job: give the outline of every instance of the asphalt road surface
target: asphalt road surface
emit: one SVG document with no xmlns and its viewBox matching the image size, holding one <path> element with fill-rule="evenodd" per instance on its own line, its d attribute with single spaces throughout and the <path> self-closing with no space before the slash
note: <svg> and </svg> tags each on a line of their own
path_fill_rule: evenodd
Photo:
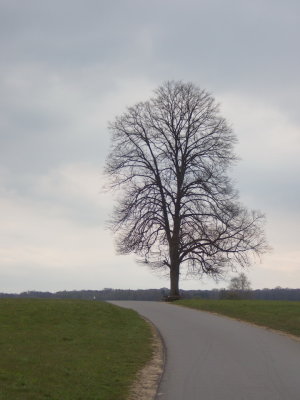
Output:
<svg viewBox="0 0 300 400">
<path fill-rule="evenodd" d="M 130 301 L 112 301 L 116 305 L 133 309 L 154 323 L 162 335 L 166 349 L 166 362 L 164 374 L 158 391 L 157 400 L 300 400 L 300 342 L 289 337 L 254 326 L 227 318 L 162 302 Z"/>
</svg>

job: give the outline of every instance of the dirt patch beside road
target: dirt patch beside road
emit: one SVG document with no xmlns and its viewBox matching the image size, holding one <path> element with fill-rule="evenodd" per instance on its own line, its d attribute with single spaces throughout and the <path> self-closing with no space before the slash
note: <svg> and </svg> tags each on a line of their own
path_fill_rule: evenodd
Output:
<svg viewBox="0 0 300 400">
<path fill-rule="evenodd" d="M 164 347 L 162 339 L 160 335 L 155 326 L 146 320 L 151 326 L 152 334 L 153 334 L 152 351 L 153 351 L 152 358 L 138 374 L 136 380 L 133 385 L 131 391 L 130 395 L 128 400 L 154 400 L 157 392 L 158 386 L 160 382 L 164 367 Z"/>
</svg>

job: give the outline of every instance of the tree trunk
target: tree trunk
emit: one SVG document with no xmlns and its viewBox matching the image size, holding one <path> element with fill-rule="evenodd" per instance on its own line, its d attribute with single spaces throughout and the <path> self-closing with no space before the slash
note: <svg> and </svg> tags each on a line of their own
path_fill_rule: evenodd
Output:
<svg viewBox="0 0 300 400">
<path fill-rule="evenodd" d="M 170 254 L 170 293 L 169 300 L 171 301 L 176 300 L 180 298 L 179 288 L 180 264 L 178 246 L 179 248 L 179 241 L 178 237 L 179 227 L 179 220 L 177 217 L 174 222 L 174 230 L 172 240 L 170 244 L 170 250 L 169 248 Z"/>
<path fill-rule="evenodd" d="M 170 297 L 175 299 L 177 298 L 179 299 L 180 298 L 179 287 L 179 265 L 172 265 L 170 271 Z"/>
</svg>

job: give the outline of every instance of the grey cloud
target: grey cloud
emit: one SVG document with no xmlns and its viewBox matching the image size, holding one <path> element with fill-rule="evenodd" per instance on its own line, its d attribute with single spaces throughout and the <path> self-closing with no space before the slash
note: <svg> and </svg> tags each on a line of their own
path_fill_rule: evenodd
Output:
<svg viewBox="0 0 300 400">
<path fill-rule="evenodd" d="M 6 59 L 1 62 L 5 64 L 11 62 L 20 62 L 28 60 L 39 63 L 50 65 L 55 68 L 60 67 L 70 68 L 87 65 L 91 63 L 101 63 L 105 65 L 110 62 L 115 62 L 127 57 L 135 42 L 134 37 L 144 22 L 139 18 L 135 19 L 132 15 L 132 9 L 123 1 L 111 3 L 103 1 L 99 2 L 90 1 L 88 2 L 56 1 L 44 3 L 29 0 L 22 8 L 19 3 L 17 7 L 13 4 L 5 9 L 2 24 L 2 40 L 6 53 Z"/>
<path fill-rule="evenodd" d="M 15 7 L 6 18 L 11 21 L 1 28 L 8 34 L 2 36 L 7 54 L 3 63 L 29 61 L 49 65 L 54 69 L 73 69 L 93 64 L 109 67 L 114 63 L 114 73 L 118 74 L 125 70 L 128 75 L 138 73 L 142 70 L 144 75 L 157 79 L 184 78 L 195 80 L 213 90 L 227 89 L 253 92 L 262 97 L 266 96 L 273 100 L 282 88 L 286 91 L 286 95 L 277 101 L 291 105 L 291 98 L 295 98 L 295 85 L 299 86 L 299 56 L 296 47 L 299 34 L 300 4 L 294 1 L 280 2 L 267 0 L 250 2 L 222 1 L 155 1 L 151 2 L 129 0 L 109 2 L 84 2 L 56 1 L 44 4 L 33 1 L 26 2 L 26 7 Z M 152 49 L 147 51 L 141 38 L 146 30 L 152 45 Z M 109 69 L 105 75 L 110 76 Z"/>
<path fill-rule="evenodd" d="M 297 220 L 300 225 L 300 211 L 299 207 L 300 201 L 300 188 L 297 182 L 298 171 L 291 171 L 283 168 L 273 169 L 268 171 L 247 166 L 249 167 L 239 169 L 238 174 L 238 188 L 245 198 L 252 198 L 255 196 L 256 207 L 272 212 L 273 215 L 277 213 L 285 215 L 293 221 Z"/>
<path fill-rule="evenodd" d="M 91 109 L 95 108 L 95 93 L 90 93 L 88 89 L 80 90 L 86 81 L 68 85 L 64 83 L 56 85 L 49 77 L 49 70 L 35 72 L 39 76 L 34 76 L 35 70 L 27 74 L 28 82 L 22 71 L 13 76 L 10 81 L 24 80 L 26 84 L 24 85 L 13 82 L 11 85 L 3 83 L 1 88 L 4 100 L 0 112 L 1 119 L 0 124 L 0 137 L 1 141 L 0 154 L 0 165 L 7 167 L 12 170 L 24 173 L 42 173 L 58 164 L 73 162 L 77 160 L 86 161 L 90 160 L 99 161 L 108 145 L 108 138 L 103 132 L 106 128 L 106 116 L 101 116 L 99 111 L 99 120 L 93 124 L 89 122 Z M 105 94 L 101 91 L 96 98 L 100 106 Z"/>
<path fill-rule="evenodd" d="M 217 101 L 220 94 L 233 93 L 238 100 L 249 97 L 258 99 L 263 113 L 265 104 L 280 111 L 297 131 L 300 121 L 298 108 L 300 56 L 297 50 L 300 31 L 300 2 L 291 0 L 285 2 L 274 0 L 237 1 L 205 0 L 155 0 L 150 2 L 145 0 L 87 1 L 56 0 L 44 2 L 33 0 L 22 2 L 15 0 L 1 0 L 0 5 L 0 44 L 1 48 L 0 71 L 0 174 L 7 174 L 7 180 L 2 185 L 2 195 L 10 194 L 13 201 L 21 198 L 31 203 L 33 209 L 38 205 L 46 209 L 52 206 L 57 214 L 78 226 L 94 226 L 104 221 L 108 208 L 107 204 L 98 205 L 96 201 L 59 191 L 65 182 L 52 183 L 48 191 L 40 185 L 42 180 L 65 166 L 87 163 L 100 173 L 109 145 L 107 121 L 131 104 L 131 93 L 145 82 L 154 88 L 167 79 L 180 79 L 194 82 L 214 93 Z M 277 214 L 285 214 L 287 220 L 299 218 L 299 190 L 297 185 L 300 165 L 295 152 L 277 153 L 279 158 L 269 157 L 271 146 L 259 144 L 259 135 L 250 136 L 255 123 L 247 130 L 248 120 L 239 126 L 246 130 L 236 133 L 244 145 L 242 157 L 246 159 L 239 164 L 235 172 L 242 199 L 253 199 L 247 206 L 260 208 L 275 219 Z M 260 152 L 247 148 L 255 139 L 261 147 Z M 239 117 L 234 109 L 231 117 L 233 125 Z M 101 179 L 99 175 L 99 186 L 94 188 L 96 198 L 101 187 Z M 148 93 L 142 94 L 138 100 L 148 99 Z M 291 146 L 297 149 L 297 137 Z"/>
</svg>

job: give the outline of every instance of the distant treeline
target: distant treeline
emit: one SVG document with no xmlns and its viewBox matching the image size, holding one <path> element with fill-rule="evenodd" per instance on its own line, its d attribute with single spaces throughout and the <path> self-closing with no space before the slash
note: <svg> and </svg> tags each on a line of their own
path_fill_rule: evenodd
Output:
<svg viewBox="0 0 300 400">
<path fill-rule="evenodd" d="M 107 300 L 145 300 L 159 301 L 163 300 L 168 296 L 169 292 L 168 288 L 139 290 L 131 290 L 104 288 L 106 289 L 100 290 L 60 291 L 56 293 L 35 291 L 29 291 L 18 294 L 9 293 L 0 293 L 0 298 L 10 297 L 21 298 L 42 298 L 65 299 Z M 281 300 L 300 301 L 300 289 L 293 289 L 277 287 L 273 289 L 261 289 L 244 292 L 234 292 L 223 289 L 201 290 L 181 290 L 181 297 L 189 299 L 193 298 L 212 299 L 220 299 L 247 298 L 259 300 Z"/>
</svg>

